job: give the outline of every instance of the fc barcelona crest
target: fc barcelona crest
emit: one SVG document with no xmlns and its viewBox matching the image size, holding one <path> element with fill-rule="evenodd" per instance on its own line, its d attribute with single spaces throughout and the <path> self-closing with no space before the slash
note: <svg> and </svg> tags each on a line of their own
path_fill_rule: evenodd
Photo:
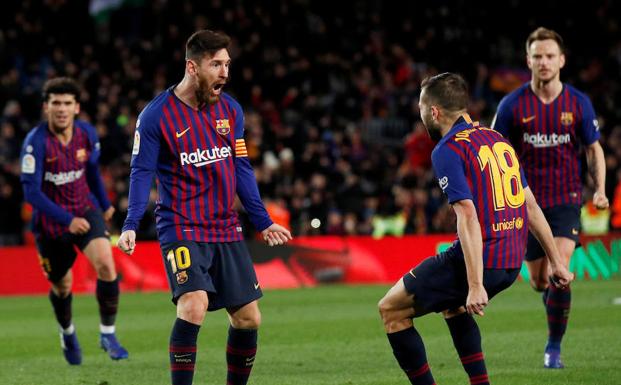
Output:
<svg viewBox="0 0 621 385">
<path fill-rule="evenodd" d="M 81 148 L 76 151 L 76 158 L 79 162 L 83 162 L 85 161 L 87 156 L 86 151 L 84 148 Z"/>
<path fill-rule="evenodd" d="M 574 120 L 574 116 L 573 112 L 561 112 L 560 120 L 561 124 L 567 126 L 573 124 Z"/>
<path fill-rule="evenodd" d="M 181 271 L 177 273 L 176 274 L 177 283 L 179 284 L 183 284 L 187 282 L 188 280 L 188 276 L 186 271 Z"/>
<path fill-rule="evenodd" d="M 230 126 L 229 121 L 228 119 L 216 119 L 216 130 L 219 134 L 224 135 L 225 135 L 229 134 L 230 130 Z"/>
</svg>

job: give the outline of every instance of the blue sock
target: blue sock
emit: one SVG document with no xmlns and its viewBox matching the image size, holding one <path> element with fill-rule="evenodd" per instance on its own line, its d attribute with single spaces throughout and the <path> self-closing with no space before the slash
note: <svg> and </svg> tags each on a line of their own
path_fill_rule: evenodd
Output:
<svg viewBox="0 0 621 385">
<path fill-rule="evenodd" d="M 480 331 L 476 322 L 472 316 L 468 313 L 464 313 L 446 320 L 448 326 L 456 349 L 464 368 L 470 379 L 470 384 L 474 384 L 485 385 L 489 384 L 489 380 L 482 351 Z"/>
<path fill-rule="evenodd" d="M 171 371 L 172 385 L 192 385 L 194 370 L 196 359 L 196 342 L 200 326 L 191 323 L 181 319 L 177 318 L 173 327 L 170 339 L 169 352 Z"/>
<path fill-rule="evenodd" d="M 411 384 L 422 385 L 435 385 L 433 377 L 428 364 L 424 345 L 421 337 L 414 327 L 409 328 L 398 332 L 386 334 L 392 347 L 394 355 L 403 371 L 405 372 L 409 379 Z"/>
<path fill-rule="evenodd" d="M 561 342 L 566 330 L 569 314 L 571 302 L 571 290 L 569 286 L 564 289 L 560 289 L 551 284 L 549 285 L 549 293 L 546 302 L 546 309 L 548 325 L 548 341 L 546 347 L 546 352 L 555 351 L 560 353 L 561 347 Z"/>
<path fill-rule="evenodd" d="M 109 326 L 114 325 L 118 308 L 119 296 L 120 292 L 118 278 L 113 281 L 104 281 L 97 278 L 96 291 L 96 295 L 99 306 L 100 320 L 102 325 Z"/>
<path fill-rule="evenodd" d="M 256 329 L 236 329 L 231 326 L 229 330 L 226 353 L 227 365 L 227 385 L 246 385 L 254 362 L 257 348 L 257 340 L 258 334 Z"/>
<path fill-rule="evenodd" d="M 67 329 L 71 325 L 72 315 L 72 296 L 71 292 L 67 297 L 64 298 L 58 297 L 51 289 L 49 293 L 49 298 L 52 305 L 56 319 L 59 324 L 63 329 Z"/>
</svg>

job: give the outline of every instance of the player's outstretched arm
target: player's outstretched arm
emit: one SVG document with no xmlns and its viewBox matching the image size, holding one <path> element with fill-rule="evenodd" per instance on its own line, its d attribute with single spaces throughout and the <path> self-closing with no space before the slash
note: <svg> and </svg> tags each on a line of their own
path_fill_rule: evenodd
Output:
<svg viewBox="0 0 621 385">
<path fill-rule="evenodd" d="M 136 235 L 135 231 L 131 230 L 127 230 L 122 232 L 117 243 L 117 245 L 122 251 L 128 255 L 133 254 L 136 244 Z"/>
<path fill-rule="evenodd" d="M 529 229 L 542 246 L 548 259 L 552 272 L 552 277 L 556 286 L 563 287 L 569 284 L 573 279 L 573 274 L 569 272 L 563 259 L 555 243 L 550 227 L 530 188 L 526 186 L 525 193 L 528 215 L 528 219 Z"/>
<path fill-rule="evenodd" d="M 282 245 L 287 243 L 292 237 L 290 231 L 284 227 L 276 223 L 274 223 L 265 229 L 261 232 L 264 240 L 268 243 L 269 246 Z"/>
<path fill-rule="evenodd" d="M 596 208 L 601 209 L 606 209 L 610 204 L 605 192 L 605 172 L 606 174 L 605 159 L 603 150 L 599 142 L 595 140 L 595 142 L 586 147 L 586 157 L 589 173 L 594 181 L 595 191 L 593 197 L 593 203 Z"/>
<path fill-rule="evenodd" d="M 466 267 L 469 291 L 466 303 L 466 308 L 469 314 L 473 314 L 484 315 L 483 309 L 488 304 L 488 296 L 483 285 L 483 244 L 481 231 L 475 206 L 472 200 L 465 199 L 453 203 L 453 208 L 456 214 L 457 220 L 457 230 L 463 252 Z"/>
</svg>

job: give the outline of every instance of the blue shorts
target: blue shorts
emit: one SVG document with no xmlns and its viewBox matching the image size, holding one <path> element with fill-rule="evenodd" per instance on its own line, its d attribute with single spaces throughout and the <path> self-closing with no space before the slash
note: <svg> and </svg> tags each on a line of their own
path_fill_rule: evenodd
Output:
<svg viewBox="0 0 621 385">
<path fill-rule="evenodd" d="M 80 250 L 84 250 L 90 241 L 96 238 L 108 238 L 108 234 L 101 211 L 93 209 L 86 212 L 83 216 L 90 224 L 90 230 L 85 234 L 81 235 L 77 235 L 66 232 L 62 236 L 55 238 L 51 238 L 42 233 L 37 234 L 35 241 L 40 257 L 40 263 L 47 277 L 50 282 L 57 282 L 64 277 L 67 272 L 73 265 L 77 256 L 74 245 L 78 247 Z"/>
<path fill-rule="evenodd" d="M 468 283 L 465 262 L 461 257 L 455 257 L 446 253 L 442 253 L 434 257 L 427 258 L 409 272 L 402 277 L 407 292 L 414 295 L 415 307 L 418 316 L 431 312 L 440 312 L 446 310 L 453 310 L 465 305 L 468 293 Z M 516 280 L 520 269 L 484 269 L 483 276 L 483 284 L 489 299 L 508 287 Z M 420 315 L 418 309 L 423 310 Z"/>
<path fill-rule="evenodd" d="M 165 264 L 169 285 L 172 292 L 172 300 L 175 305 L 181 295 L 188 292 L 203 290 L 207 292 L 209 300 L 208 310 L 212 311 L 224 308 L 231 308 L 244 305 L 260 298 L 262 294 L 246 244 L 242 241 L 225 243 L 202 243 L 183 240 L 160 245 Z"/>
<path fill-rule="evenodd" d="M 569 238 L 575 241 L 577 246 L 579 243 L 579 233 L 581 228 L 580 223 L 580 206 L 576 205 L 561 205 L 548 208 L 542 210 L 547 221 L 551 227 L 552 233 L 555 237 L 564 237 Z M 525 257 L 526 261 L 533 261 L 544 257 L 545 253 L 542 247 L 534 236 L 529 231 L 527 249 Z"/>
</svg>

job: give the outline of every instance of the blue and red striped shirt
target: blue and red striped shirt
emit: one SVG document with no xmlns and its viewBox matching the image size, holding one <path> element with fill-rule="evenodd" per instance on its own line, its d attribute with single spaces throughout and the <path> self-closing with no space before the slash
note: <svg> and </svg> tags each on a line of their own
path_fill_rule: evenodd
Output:
<svg viewBox="0 0 621 385">
<path fill-rule="evenodd" d="M 492 126 L 512 143 L 517 152 L 534 195 L 541 207 L 546 208 L 566 204 L 582 205 L 582 189 L 580 165 L 580 145 L 589 145 L 597 141 L 600 137 L 598 122 L 592 105 L 588 97 L 568 84 L 563 84 L 563 90 L 555 100 L 548 104 L 543 103 L 530 87 L 530 83 L 526 83 L 502 99 Z"/>
<path fill-rule="evenodd" d="M 527 185 L 514 149 L 499 133 L 489 128 L 481 127 L 471 121 L 469 116 L 464 114 L 456 122 L 449 132 L 441 139 L 432 152 L 432 164 L 440 186 L 451 204 L 465 199 L 472 200 L 475 206 L 482 234 L 484 267 L 490 269 L 520 268 L 523 260 L 528 231 L 528 221 L 524 189 Z M 446 252 L 463 258 L 463 252 L 459 238 Z"/>
<path fill-rule="evenodd" d="M 261 231 L 273 224 L 261 200 L 253 170 L 248 159 L 244 138 L 244 116 L 240 104 L 226 93 L 222 94 L 218 102 L 196 110 L 183 103 L 174 93 L 172 87 L 159 95 L 141 111 L 136 127 L 131 165 L 129 201 L 128 213 L 123 230 L 136 230 L 148 202 L 149 193 L 154 173 L 157 177 L 158 198 L 155 209 L 158 238 L 163 243 L 181 240 L 191 240 L 199 242 L 230 242 L 242 240 L 243 235 L 234 206 L 235 196 L 239 197 L 256 229 Z"/>
<path fill-rule="evenodd" d="M 75 216 L 82 217 L 88 210 L 98 208 L 105 210 L 110 206 L 98 168 L 100 145 L 94 127 L 84 121 L 76 120 L 74 124 L 72 138 L 66 145 L 62 144 L 55 135 L 50 132 L 47 123 L 43 123 L 31 130 L 23 143 L 21 154 L 21 180 L 24 190 L 25 199 L 33 206 L 33 229 L 35 233 L 41 233 L 54 238 L 68 231 L 68 225 Z"/>
</svg>

